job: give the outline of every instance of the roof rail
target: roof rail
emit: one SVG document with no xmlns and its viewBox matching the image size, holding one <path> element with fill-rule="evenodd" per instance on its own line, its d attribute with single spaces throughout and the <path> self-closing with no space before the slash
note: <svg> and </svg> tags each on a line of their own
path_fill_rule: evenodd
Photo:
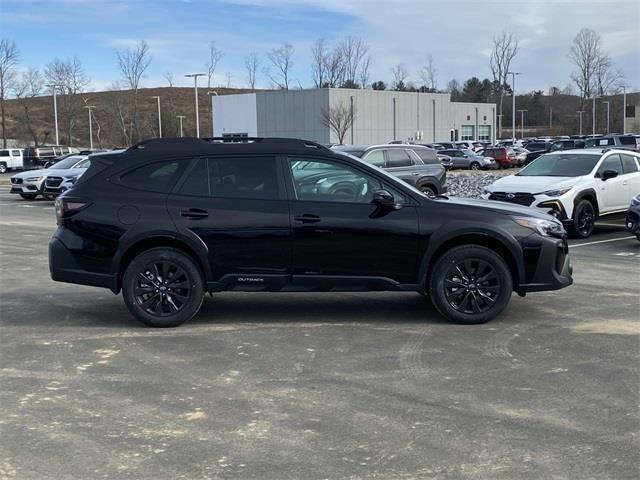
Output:
<svg viewBox="0 0 640 480">
<path fill-rule="evenodd" d="M 203 138 L 189 137 L 181 137 L 179 138 L 154 138 L 141 141 L 128 148 L 128 150 L 132 150 L 143 149 L 151 147 L 165 147 L 169 145 L 173 145 L 192 144 L 198 142 L 204 142 L 212 144 L 221 143 L 228 144 L 239 143 L 251 143 L 280 144 L 294 146 L 299 146 L 329 150 L 327 147 L 318 143 L 306 140 L 293 138 L 263 137 L 207 137 Z"/>
</svg>

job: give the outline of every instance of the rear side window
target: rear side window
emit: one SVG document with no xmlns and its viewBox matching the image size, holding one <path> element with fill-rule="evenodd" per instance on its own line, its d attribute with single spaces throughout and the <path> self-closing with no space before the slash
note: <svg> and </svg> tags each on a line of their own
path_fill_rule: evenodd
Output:
<svg viewBox="0 0 640 480">
<path fill-rule="evenodd" d="M 402 149 L 391 148 L 387 150 L 387 156 L 388 160 L 387 163 L 387 167 L 391 168 L 396 167 L 411 166 L 412 164 L 411 158 L 406 150 Z"/>
<path fill-rule="evenodd" d="M 425 149 L 415 149 L 414 151 L 420 158 L 424 164 L 438 164 L 440 163 L 435 152 L 431 150 Z"/>
<path fill-rule="evenodd" d="M 179 190 L 179 194 L 227 198 L 262 199 L 279 199 L 276 163 L 273 157 L 246 157 L 244 158 L 221 158 L 199 159 L 188 175 Z"/>
<path fill-rule="evenodd" d="M 633 173 L 638 171 L 638 165 L 635 157 L 631 155 L 625 154 L 620 154 L 622 162 L 623 168 L 625 174 L 629 173 Z"/>
<path fill-rule="evenodd" d="M 0 157 L 8 157 L 9 155 L 9 151 L 7 150 L 0 150 Z"/>
<path fill-rule="evenodd" d="M 140 167 L 123 175 L 120 180 L 122 184 L 137 189 L 162 193 L 168 193 L 177 179 L 180 172 L 180 161 L 168 161 L 166 162 L 157 162 Z"/>
<path fill-rule="evenodd" d="M 629 136 L 621 136 L 620 138 L 619 136 L 620 144 L 623 145 L 636 145 L 636 141 L 635 137 Z"/>
</svg>

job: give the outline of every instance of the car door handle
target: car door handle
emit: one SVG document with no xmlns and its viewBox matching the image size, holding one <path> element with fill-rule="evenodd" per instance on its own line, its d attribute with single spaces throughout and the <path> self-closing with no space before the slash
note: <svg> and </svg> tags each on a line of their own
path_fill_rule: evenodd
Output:
<svg viewBox="0 0 640 480">
<path fill-rule="evenodd" d="M 298 215 L 294 216 L 294 220 L 304 223 L 316 223 L 321 221 L 321 217 L 311 214 L 304 214 L 302 215 Z"/>
<path fill-rule="evenodd" d="M 186 209 L 180 210 L 180 215 L 183 217 L 195 219 L 202 219 L 208 217 L 208 213 L 206 210 L 195 208 L 188 208 L 190 209 Z"/>
</svg>

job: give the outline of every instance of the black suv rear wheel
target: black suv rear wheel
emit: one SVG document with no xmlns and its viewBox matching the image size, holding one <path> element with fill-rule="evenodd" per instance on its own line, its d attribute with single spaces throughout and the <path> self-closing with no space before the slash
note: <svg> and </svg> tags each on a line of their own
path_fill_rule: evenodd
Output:
<svg viewBox="0 0 640 480">
<path fill-rule="evenodd" d="M 136 256 L 126 269 L 123 279 L 123 297 L 126 305 L 133 316 L 145 324 L 152 327 L 175 327 L 192 318 L 199 310 L 202 304 L 204 295 L 204 284 L 201 272 L 192 258 L 180 251 L 172 248 L 153 248 Z"/>
<path fill-rule="evenodd" d="M 495 252 L 485 247 L 474 245 L 463 245 L 447 251 L 435 264 L 429 280 L 429 295 L 435 307 L 441 314 L 452 322 L 466 324 L 478 324 L 487 322 L 497 316 L 508 304 L 512 291 L 512 278 L 510 270 L 503 259 Z"/>
</svg>

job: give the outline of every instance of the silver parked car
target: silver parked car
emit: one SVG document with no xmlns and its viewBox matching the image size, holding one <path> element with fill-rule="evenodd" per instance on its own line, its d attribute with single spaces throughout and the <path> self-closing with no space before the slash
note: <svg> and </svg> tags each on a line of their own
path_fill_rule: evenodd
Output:
<svg viewBox="0 0 640 480">
<path fill-rule="evenodd" d="M 450 149 L 452 150 L 442 150 L 437 153 L 451 157 L 451 168 L 459 168 L 476 170 L 485 169 L 493 169 L 497 168 L 496 161 L 492 158 L 479 155 L 470 150 Z"/>
<path fill-rule="evenodd" d="M 56 163 L 49 168 L 25 171 L 12 176 L 10 193 L 18 194 L 25 199 L 34 199 L 39 195 L 43 194 L 45 179 L 49 176 L 61 176 L 63 177 L 71 175 L 69 171 L 88 158 L 88 156 L 74 155 L 65 158 Z"/>
</svg>

